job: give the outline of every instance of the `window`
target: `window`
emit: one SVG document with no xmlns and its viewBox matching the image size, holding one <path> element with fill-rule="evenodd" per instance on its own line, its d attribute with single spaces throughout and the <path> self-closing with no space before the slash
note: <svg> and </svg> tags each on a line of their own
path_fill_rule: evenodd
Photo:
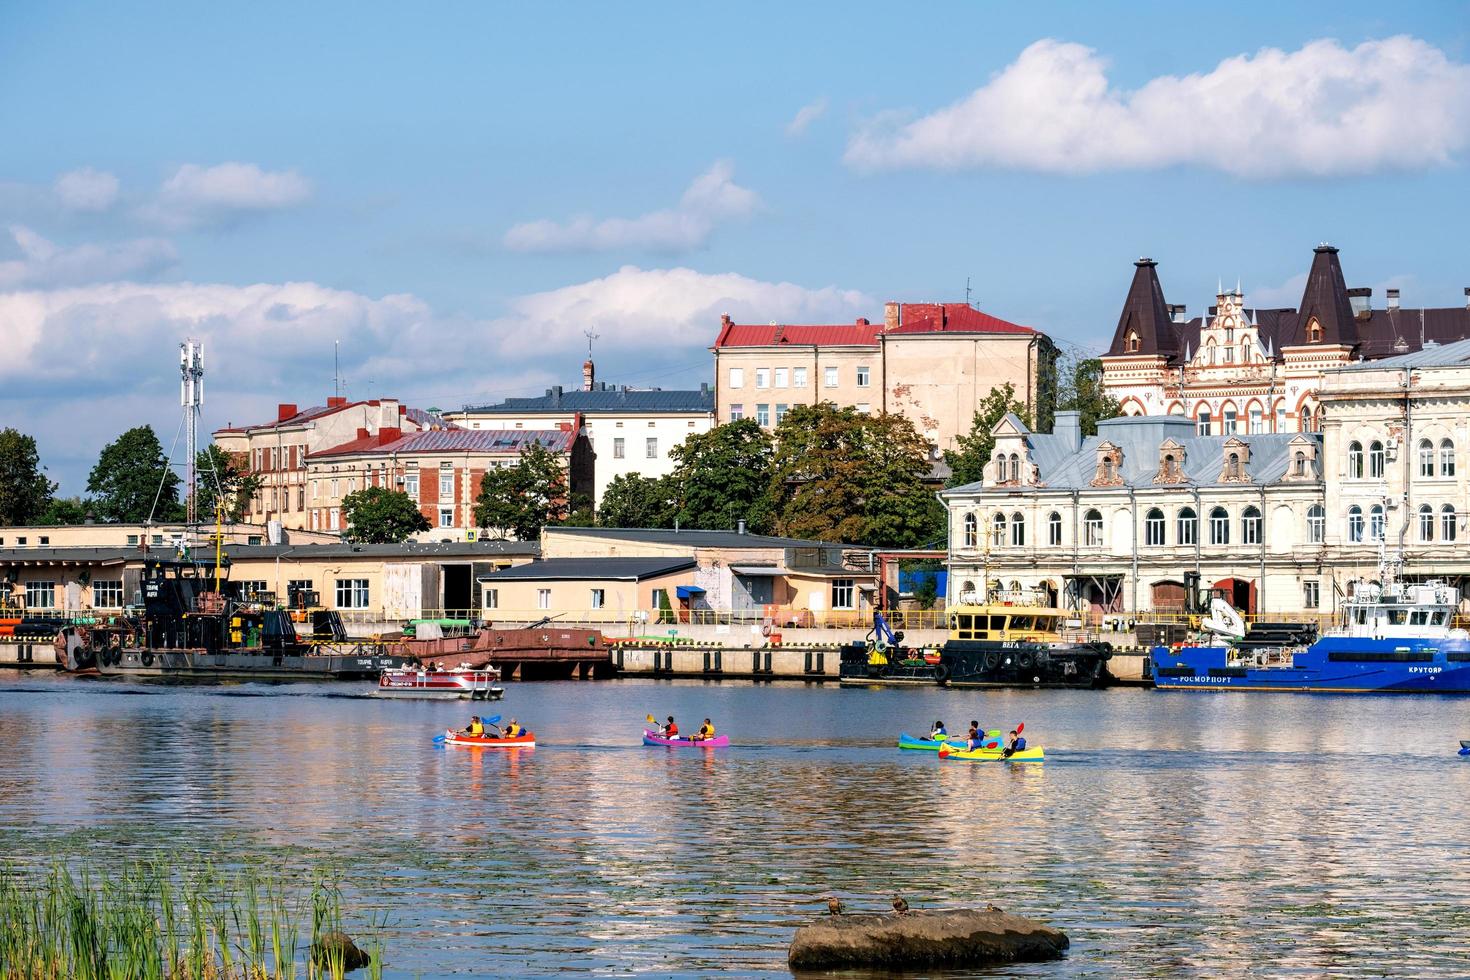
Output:
<svg viewBox="0 0 1470 980">
<path fill-rule="evenodd" d="M 869 403 L 857 403 L 854 407 L 855 411 L 860 414 L 865 415 L 871 414 L 871 407 Z"/>
<path fill-rule="evenodd" d="M 1307 511 L 1307 532 L 1308 543 L 1315 544 L 1323 543 L 1325 536 L 1325 509 L 1320 505 L 1313 505 Z"/>
<path fill-rule="evenodd" d="M 756 378 L 755 385 L 757 389 L 764 389 L 770 387 L 769 369 L 759 367 L 756 371 Z"/>
<path fill-rule="evenodd" d="M 730 421 L 737 421 L 744 418 L 743 404 L 739 403 L 732 403 L 730 406 Z"/>
<path fill-rule="evenodd" d="M 975 515 L 971 514 L 965 514 L 963 521 L 963 537 L 964 547 L 973 548 L 978 546 L 978 524 Z"/>
<path fill-rule="evenodd" d="M 778 426 L 783 421 L 789 409 L 787 404 L 779 403 L 775 405 L 775 422 Z"/>
<path fill-rule="evenodd" d="M 438 490 L 440 499 L 447 499 L 454 497 L 454 474 L 452 469 L 442 466 L 439 475 L 439 481 Z"/>
<path fill-rule="evenodd" d="M 659 457 L 658 444 L 658 439 L 655 437 L 646 437 L 646 458 L 651 459 L 656 459 Z"/>
<path fill-rule="evenodd" d="M 1062 543 L 1062 522 L 1061 515 L 1056 512 L 1052 512 L 1048 518 L 1048 544 L 1051 546 L 1060 546 Z"/>
<path fill-rule="evenodd" d="M 55 583 L 38 581 L 25 583 L 25 605 L 28 610 L 47 609 L 55 609 Z"/>
<path fill-rule="evenodd" d="M 838 387 L 839 381 L 838 368 L 834 367 L 826 367 L 824 370 L 824 387 L 829 388 L 834 388 Z"/>
<path fill-rule="evenodd" d="M 1349 543 L 1361 543 L 1364 538 L 1364 521 L 1361 506 L 1353 505 L 1348 509 L 1347 520 L 1347 534 Z"/>
<path fill-rule="evenodd" d="M 50 540 L 49 536 L 45 535 L 41 535 L 39 538 L 39 546 L 46 546 L 50 544 Z"/>
<path fill-rule="evenodd" d="M 729 371 L 729 387 L 732 389 L 739 389 L 743 387 L 744 377 L 744 372 L 742 368 L 731 368 Z"/>
<path fill-rule="evenodd" d="M 1375 542 L 1383 541 L 1385 537 L 1385 513 L 1382 505 L 1373 505 L 1369 512 L 1369 540 Z"/>
<path fill-rule="evenodd" d="M 1364 473 L 1363 464 L 1363 451 L 1361 443 L 1353 440 L 1348 446 L 1348 478 L 1361 479 Z"/>
<path fill-rule="evenodd" d="M 270 594 L 268 582 L 264 580 L 240 580 L 238 584 L 240 595 L 247 600 Z"/>
<path fill-rule="evenodd" d="M 834 579 L 832 585 L 832 608 L 846 610 L 855 608 L 854 600 L 855 596 L 854 579 Z"/>
<path fill-rule="evenodd" d="M 805 388 L 807 385 L 807 369 L 804 367 L 797 367 L 792 369 L 792 387 L 797 388 Z"/>
<path fill-rule="evenodd" d="M 498 588 L 483 588 L 483 595 L 482 608 L 488 610 L 499 609 L 498 596 Z"/>
<path fill-rule="evenodd" d="M 1228 512 L 1223 507 L 1215 507 L 1209 513 L 1209 528 L 1210 534 L 1209 541 L 1210 545 L 1228 545 L 1230 541 Z"/>
<path fill-rule="evenodd" d="M 307 594 L 313 592 L 313 580 L 296 579 L 287 581 L 287 598 L 288 604 L 295 606 L 297 602 L 297 596 L 301 597 L 301 602 L 304 604 L 312 600 Z"/>
<path fill-rule="evenodd" d="M 1447 438 L 1441 441 L 1439 449 L 1439 476 L 1454 476 L 1456 472 L 1455 449 L 1454 443 Z"/>
<path fill-rule="evenodd" d="M 589 590 L 589 608 L 594 609 L 600 609 L 604 607 L 605 601 L 605 590 L 601 588 L 593 588 Z"/>
<path fill-rule="evenodd" d="M 1020 458 L 1018 454 L 1012 453 L 1009 457 L 1010 480 L 1013 482 L 1019 482 L 1021 478 Z"/>
<path fill-rule="evenodd" d="M 618 459 L 625 458 L 625 439 L 622 437 L 615 437 L 613 441 L 613 458 Z"/>
<path fill-rule="evenodd" d="M 1012 515 L 1011 520 L 1011 542 L 1013 546 L 1020 547 L 1025 546 L 1025 523 L 1024 516 L 1018 512 Z"/>
<path fill-rule="evenodd" d="M 343 579 L 338 578 L 336 582 L 336 606 L 340 609 L 367 609 L 369 604 L 369 582 L 366 578 Z"/>
<path fill-rule="evenodd" d="M 1383 444 L 1375 440 L 1370 444 L 1368 457 L 1369 467 L 1369 479 L 1383 479 L 1385 467 L 1385 456 Z"/>
<path fill-rule="evenodd" d="M 868 387 L 870 382 L 870 374 L 868 366 L 858 366 L 856 370 L 856 383 L 858 387 Z"/>
<path fill-rule="evenodd" d="M 756 405 L 756 417 L 758 424 L 762 427 L 769 427 L 770 423 L 770 419 L 769 404 L 761 403 Z"/>
<path fill-rule="evenodd" d="M 551 590 L 548 588 L 537 589 L 537 601 L 538 609 L 547 609 L 551 608 Z"/>
<path fill-rule="evenodd" d="M 1264 420 L 1262 411 L 1259 406 L 1254 406 L 1249 409 L 1249 432 L 1252 434 L 1260 434 L 1265 432 Z"/>
<path fill-rule="evenodd" d="M 1313 580 L 1303 581 L 1303 607 L 1306 609 L 1315 609 L 1319 607 L 1320 603 L 1320 582 Z"/>
<path fill-rule="evenodd" d="M 1154 507 L 1145 514 L 1145 543 L 1149 546 L 1157 547 L 1165 545 L 1165 519 L 1162 511 Z"/>
<path fill-rule="evenodd" d="M 1201 408 L 1197 414 L 1197 434 L 1206 436 L 1211 434 L 1211 414 L 1209 410 L 1205 408 Z"/>
<path fill-rule="evenodd" d="M 1181 545 L 1197 545 L 1197 515 L 1193 509 L 1186 507 L 1179 511 L 1176 522 L 1177 534 L 1177 543 Z"/>
<path fill-rule="evenodd" d="M 121 608 L 123 604 L 123 585 L 121 580 L 93 580 L 92 585 L 92 604 L 94 609 L 112 609 Z"/>
<path fill-rule="evenodd" d="M 134 546 L 139 544 L 139 535 L 135 534 L 127 534 L 127 544 L 130 546 Z"/>
<path fill-rule="evenodd" d="M 438 511 L 438 526 L 442 528 L 449 528 L 454 526 L 454 508 L 451 506 L 447 507 L 440 507 Z"/>
<path fill-rule="evenodd" d="M 1139 351 L 1141 346 L 1141 342 L 1140 337 L 1137 332 L 1130 330 L 1125 341 L 1125 353 L 1135 353 Z"/>
<path fill-rule="evenodd" d="M 161 546 L 164 542 L 164 538 L 162 534 L 155 534 L 151 536 L 151 544 L 155 546 Z M 24 543 L 24 539 L 22 538 L 20 543 Z"/>
<path fill-rule="evenodd" d="M 774 387 L 779 388 L 784 388 L 788 387 L 789 379 L 789 370 L 786 368 L 776 368 L 774 371 Z"/>
<path fill-rule="evenodd" d="M 1103 531 L 1102 517 L 1099 511 L 1093 509 L 1087 511 L 1084 517 L 1083 528 L 1083 542 L 1086 547 L 1102 547 Z"/>
<path fill-rule="evenodd" d="M 1236 434 L 1236 426 L 1237 414 L 1234 408 L 1223 410 L 1221 420 L 1222 422 L 1221 431 L 1223 435 L 1232 435 Z"/>
<path fill-rule="evenodd" d="M 297 511 L 305 511 L 305 487 L 297 487 L 296 508 Z"/>
<path fill-rule="evenodd" d="M 1441 540 L 1445 542 L 1452 542 L 1456 540 L 1457 516 L 1455 507 L 1450 504 L 1444 504 L 1441 510 Z"/>
<path fill-rule="evenodd" d="M 996 548 L 1003 547 L 1006 542 L 1007 519 L 1003 513 L 997 513 L 993 516 L 992 523 L 992 536 L 991 545 Z"/>
<path fill-rule="evenodd" d="M 413 500 L 417 502 L 419 498 L 419 472 L 415 469 L 410 469 L 405 474 L 405 493 Z"/>
<path fill-rule="evenodd" d="M 335 499 L 339 496 L 339 486 L 337 478 L 333 478 L 330 482 L 330 496 Z"/>
<path fill-rule="evenodd" d="M 1418 445 L 1418 464 L 1420 477 L 1435 477 L 1435 457 L 1433 444 L 1427 439 L 1422 439 Z"/>
<path fill-rule="evenodd" d="M 1258 545 L 1262 542 L 1262 514 L 1254 505 L 1245 509 L 1242 515 L 1242 543 Z"/>
<path fill-rule="evenodd" d="M 1287 418 L 1287 414 L 1284 405 L 1278 405 L 1275 411 L 1275 432 L 1282 433 L 1286 432 Z"/>
<path fill-rule="evenodd" d="M 1431 542 L 1434 538 L 1435 517 L 1433 507 L 1425 503 L 1418 508 L 1418 530 L 1419 540 L 1423 542 Z"/>
</svg>

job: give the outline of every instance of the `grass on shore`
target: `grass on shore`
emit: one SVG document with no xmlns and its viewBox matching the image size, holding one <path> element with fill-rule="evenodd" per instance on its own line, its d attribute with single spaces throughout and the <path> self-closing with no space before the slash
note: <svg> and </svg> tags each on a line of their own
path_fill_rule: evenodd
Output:
<svg viewBox="0 0 1470 980">
<path fill-rule="evenodd" d="M 341 895 L 336 886 L 320 874 L 295 898 L 281 879 L 249 870 L 224 874 L 211 868 L 184 874 L 163 863 L 140 863 L 110 874 L 53 866 L 48 872 L 27 874 L 0 869 L 0 977 L 22 980 L 298 980 L 342 980 L 346 973 L 342 950 L 328 947 L 315 957 L 312 953 L 322 936 L 342 930 Z M 381 947 L 373 942 L 367 975 L 375 980 L 381 976 Z"/>
</svg>

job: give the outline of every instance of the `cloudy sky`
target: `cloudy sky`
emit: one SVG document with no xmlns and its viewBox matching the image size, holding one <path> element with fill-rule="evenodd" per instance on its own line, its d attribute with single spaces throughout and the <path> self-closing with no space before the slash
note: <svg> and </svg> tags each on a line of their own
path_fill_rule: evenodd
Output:
<svg viewBox="0 0 1470 980">
<path fill-rule="evenodd" d="M 193 335 L 207 347 L 206 428 L 271 418 L 276 402 L 319 403 L 333 388 L 333 342 L 340 340 L 347 394 L 446 408 L 577 382 L 591 329 L 601 379 L 637 385 L 690 386 L 711 378 L 708 352 L 721 312 L 765 323 L 879 317 L 883 300 L 963 300 L 968 277 L 978 306 L 1088 350 L 1107 344 L 1137 256 L 1156 257 L 1168 298 L 1198 311 L 1221 281 L 1241 281 L 1252 301 L 1295 305 L 1314 244 L 1337 243 L 1351 285 L 1400 286 L 1406 305 L 1458 305 L 1470 275 L 1464 229 L 1470 152 L 1470 7 L 1463 3 L 1235 4 L 1200 14 L 1192 4 L 686 4 L 369 4 L 4 4 L 0 17 L 0 423 L 32 432 L 64 493 L 80 492 L 100 446 L 130 425 L 151 421 L 168 445 L 177 427 L 177 342 Z"/>
</svg>

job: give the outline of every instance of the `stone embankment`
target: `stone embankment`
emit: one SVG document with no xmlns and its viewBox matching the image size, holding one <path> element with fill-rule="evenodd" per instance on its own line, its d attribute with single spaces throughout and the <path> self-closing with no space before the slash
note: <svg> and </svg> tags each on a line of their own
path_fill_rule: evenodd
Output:
<svg viewBox="0 0 1470 980">
<path fill-rule="evenodd" d="M 792 970 L 820 970 L 859 967 L 893 969 L 998 965 L 1017 962 L 1036 962 L 1061 958 L 1070 944 L 1065 933 L 1036 920 L 999 911 L 958 909 L 908 912 L 904 914 L 830 915 L 797 929 L 787 956 Z"/>
</svg>

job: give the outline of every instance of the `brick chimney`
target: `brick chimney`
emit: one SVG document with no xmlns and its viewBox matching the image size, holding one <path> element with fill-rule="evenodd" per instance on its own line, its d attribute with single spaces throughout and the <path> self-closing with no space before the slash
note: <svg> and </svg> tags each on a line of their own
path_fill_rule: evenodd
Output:
<svg viewBox="0 0 1470 980">
<path fill-rule="evenodd" d="M 283 421 L 297 414 L 298 414 L 298 405 L 289 403 L 278 403 L 278 421 Z"/>
<path fill-rule="evenodd" d="M 344 406 L 347 402 L 346 397 L 332 396 L 327 398 L 327 408 L 338 408 Z"/>
<path fill-rule="evenodd" d="M 358 427 L 356 430 L 356 439 L 360 440 L 368 438 L 369 434 L 369 430 L 364 427 Z"/>
<path fill-rule="evenodd" d="M 590 358 L 583 363 L 583 391 L 594 391 L 595 368 L 593 361 Z"/>
<path fill-rule="evenodd" d="M 901 322 L 901 311 L 900 304 L 896 302 L 889 302 L 885 304 L 885 330 L 892 330 L 898 327 Z"/>
<path fill-rule="evenodd" d="M 402 430 L 398 427 L 380 426 L 378 433 L 377 445 L 382 446 L 387 445 L 402 438 Z"/>
</svg>

